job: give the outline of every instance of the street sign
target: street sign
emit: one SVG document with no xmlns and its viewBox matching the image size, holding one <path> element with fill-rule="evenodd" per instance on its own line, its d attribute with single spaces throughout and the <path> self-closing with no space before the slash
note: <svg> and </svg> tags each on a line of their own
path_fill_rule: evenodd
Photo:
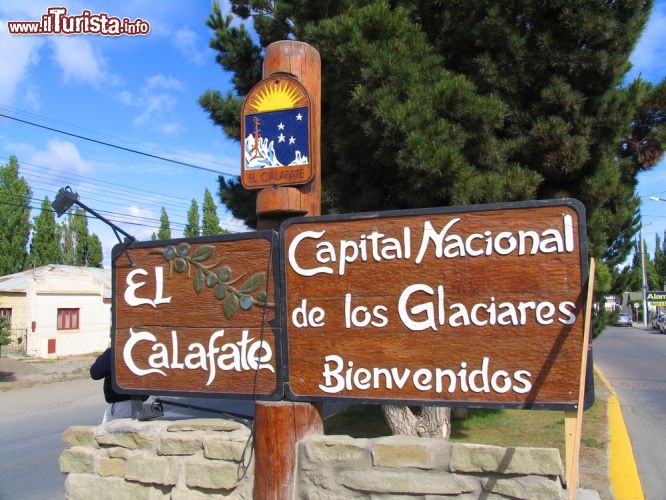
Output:
<svg viewBox="0 0 666 500">
<path fill-rule="evenodd" d="M 305 184 L 311 180 L 313 175 L 313 166 L 310 158 L 311 144 L 311 104 L 308 92 L 296 78 L 281 74 L 266 78 L 253 87 L 245 99 L 241 115 L 241 135 L 243 142 L 241 157 L 241 181 L 244 188 L 251 189 L 273 186 Z"/>
<path fill-rule="evenodd" d="M 652 301 L 653 305 L 658 305 L 653 303 L 657 302 L 666 302 L 666 291 L 649 291 L 647 292 L 646 293 L 646 300 L 651 303 Z"/>
<path fill-rule="evenodd" d="M 133 243 L 115 246 L 112 259 L 113 291 L 113 309 L 112 320 L 115 387 L 123 392 L 153 394 L 213 395 L 243 398 L 279 399 L 283 396 L 281 380 L 281 341 L 276 319 L 277 278 L 273 275 L 279 267 L 275 263 L 277 234 L 271 231 L 198 238 Z"/>
<path fill-rule="evenodd" d="M 288 219 L 282 224 L 280 247 L 286 308 L 284 318 L 287 363 L 286 392 L 291 400 L 347 399 L 356 401 L 477 406 L 499 406 L 572 410 L 577 406 L 583 342 L 587 254 L 584 207 L 576 200 L 563 200 Z"/>
</svg>

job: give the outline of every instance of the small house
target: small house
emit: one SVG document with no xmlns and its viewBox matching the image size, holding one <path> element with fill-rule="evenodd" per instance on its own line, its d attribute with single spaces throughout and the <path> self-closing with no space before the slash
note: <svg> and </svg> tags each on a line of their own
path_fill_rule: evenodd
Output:
<svg viewBox="0 0 666 500">
<path fill-rule="evenodd" d="M 111 271 L 106 269 L 60 265 L 46 265 L 35 269 L 0 277 L 0 313 L 8 319 L 10 328 L 26 355 L 43 358 L 93 353 L 103 351 L 110 343 L 112 293 Z"/>
</svg>

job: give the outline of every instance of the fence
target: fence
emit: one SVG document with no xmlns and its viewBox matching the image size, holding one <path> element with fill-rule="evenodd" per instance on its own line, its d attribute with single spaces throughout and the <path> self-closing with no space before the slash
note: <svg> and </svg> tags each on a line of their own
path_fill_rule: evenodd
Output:
<svg viewBox="0 0 666 500">
<path fill-rule="evenodd" d="M 10 340 L 9 344 L 0 346 L 0 356 L 7 356 L 8 354 L 17 355 L 26 355 L 27 349 L 27 328 L 13 328 L 9 329 L 10 335 Z"/>
</svg>

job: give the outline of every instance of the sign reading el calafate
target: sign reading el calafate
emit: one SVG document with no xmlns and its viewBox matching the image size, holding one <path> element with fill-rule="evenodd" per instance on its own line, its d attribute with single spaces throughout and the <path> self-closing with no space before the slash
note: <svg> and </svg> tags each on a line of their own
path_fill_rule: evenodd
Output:
<svg viewBox="0 0 666 500">
<path fill-rule="evenodd" d="M 294 78 L 286 75 L 277 75 L 263 80 L 253 87 L 246 97 L 242 110 L 241 123 L 241 136 L 243 143 L 241 158 L 241 181 L 244 188 L 251 189 L 273 186 L 305 184 L 312 179 L 314 171 L 310 160 L 311 142 L 310 116 L 311 104 L 308 92 L 302 84 Z"/>
<path fill-rule="evenodd" d="M 121 244 L 114 247 L 112 266 L 114 303 L 112 319 L 115 387 L 123 392 L 153 394 L 180 393 L 266 399 L 278 399 L 282 397 L 279 330 L 276 323 L 276 280 L 274 276 L 277 234 L 271 231 L 176 240 L 131 243 L 126 250 Z"/>
<path fill-rule="evenodd" d="M 572 409 L 578 404 L 584 331 L 585 291 L 588 274 L 584 207 L 575 200 L 552 201 L 290 219 L 282 223 L 280 249 L 284 283 L 287 374 L 285 382 L 288 398 L 296 400 L 341 399 L 382 402 L 405 402 L 453 405 Z"/>
</svg>

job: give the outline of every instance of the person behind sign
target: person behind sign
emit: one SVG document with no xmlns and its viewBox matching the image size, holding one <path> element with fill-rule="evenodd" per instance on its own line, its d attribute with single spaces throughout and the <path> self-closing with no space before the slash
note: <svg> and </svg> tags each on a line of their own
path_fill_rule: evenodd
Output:
<svg viewBox="0 0 666 500">
<path fill-rule="evenodd" d="M 134 399 L 129 395 L 116 393 L 113 389 L 112 382 L 112 364 L 111 357 L 113 348 L 109 347 L 97 358 L 90 368 L 90 374 L 92 379 L 97 380 L 104 379 L 103 387 L 104 395 L 107 404 L 102 423 L 116 419 L 133 417 L 133 414 L 140 411 L 141 400 Z"/>
</svg>

